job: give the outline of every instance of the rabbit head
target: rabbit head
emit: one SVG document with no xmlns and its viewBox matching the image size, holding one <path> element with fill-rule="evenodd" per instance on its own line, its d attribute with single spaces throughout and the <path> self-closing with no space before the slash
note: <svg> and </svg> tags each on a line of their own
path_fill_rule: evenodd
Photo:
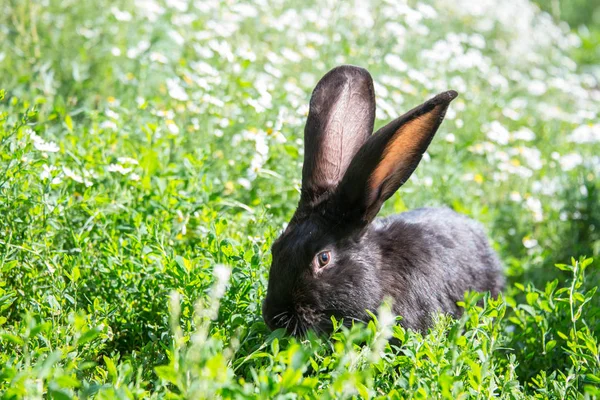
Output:
<svg viewBox="0 0 600 400">
<path fill-rule="evenodd" d="M 375 117 L 375 98 L 372 78 L 366 70 L 355 66 L 340 66 L 327 73 L 319 82 L 313 92 L 304 134 L 305 150 L 300 201 L 297 210 L 284 232 L 272 246 L 272 258 L 266 299 L 263 304 L 263 316 L 270 329 L 284 327 L 293 335 L 302 335 L 309 329 L 328 331 L 331 327 L 331 316 L 343 319 L 345 323 L 368 320 L 367 310 L 375 311 L 382 301 L 386 285 L 394 284 L 379 273 L 383 261 L 381 249 L 373 235 L 378 234 L 368 228 L 383 204 L 412 174 L 442 121 L 449 103 L 458 95 L 453 91 L 442 93 L 388 124 L 372 135 Z"/>
</svg>

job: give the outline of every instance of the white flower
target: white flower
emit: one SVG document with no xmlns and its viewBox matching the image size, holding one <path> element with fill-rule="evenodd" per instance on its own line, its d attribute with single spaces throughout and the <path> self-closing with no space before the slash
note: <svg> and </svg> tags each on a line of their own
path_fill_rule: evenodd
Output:
<svg viewBox="0 0 600 400">
<path fill-rule="evenodd" d="M 163 64 L 167 64 L 168 62 L 168 58 L 162 54 L 157 52 L 151 52 L 150 56 L 150 60 L 154 62 L 158 62 Z"/>
<path fill-rule="evenodd" d="M 186 12 L 188 7 L 188 1 L 184 0 L 166 0 L 165 2 L 167 6 L 167 7 L 176 9 L 178 11 L 182 12 Z"/>
<path fill-rule="evenodd" d="M 178 135 L 180 131 L 178 126 L 171 120 L 167 120 L 166 122 L 167 128 L 171 134 L 176 135 Z"/>
<path fill-rule="evenodd" d="M 268 155 L 269 149 L 265 136 L 259 135 L 258 134 L 255 138 L 255 148 L 257 153 L 263 156 L 264 156 Z"/>
<path fill-rule="evenodd" d="M 129 177 L 130 180 L 134 181 L 138 181 L 140 180 L 140 176 L 139 175 L 135 173 L 131 173 Z"/>
<path fill-rule="evenodd" d="M 528 197 L 526 201 L 526 205 L 528 209 L 532 212 L 534 219 L 534 221 L 539 222 L 543 221 L 543 213 L 541 201 L 539 199 L 532 197 Z"/>
<path fill-rule="evenodd" d="M 168 33 L 169 37 L 178 45 L 180 46 L 184 44 L 185 43 L 185 39 L 184 38 L 180 33 L 174 30 L 169 30 Z"/>
<path fill-rule="evenodd" d="M 561 188 L 560 181 L 556 178 L 550 179 L 545 177 L 540 181 L 536 181 L 532 183 L 531 188 L 532 192 L 541 194 L 547 196 L 552 196 L 556 194 Z"/>
<path fill-rule="evenodd" d="M 547 87 L 545 83 L 541 81 L 537 80 L 532 80 L 534 81 L 529 82 L 527 89 L 528 89 L 529 93 L 535 96 L 540 96 L 544 94 L 547 90 Z"/>
<path fill-rule="evenodd" d="M 145 40 L 141 40 L 135 47 L 128 49 L 127 53 L 127 57 L 131 59 L 137 58 L 138 56 L 147 50 L 150 46 L 151 45 L 149 41 Z"/>
<path fill-rule="evenodd" d="M 126 22 L 131 21 L 132 17 L 132 15 L 127 11 L 122 11 L 117 8 L 118 7 L 113 7 L 112 6 L 111 11 L 114 16 L 118 21 L 122 21 Z"/>
<path fill-rule="evenodd" d="M 50 142 L 45 143 L 41 142 L 34 142 L 34 147 L 38 150 L 44 152 L 58 152 L 60 149 L 56 143 Z"/>
<path fill-rule="evenodd" d="M 254 108 L 257 113 L 262 113 L 267 109 L 262 105 L 256 100 L 251 98 L 250 98 L 248 100 L 247 98 L 247 103 Z"/>
<path fill-rule="evenodd" d="M 220 264 L 216 264 L 213 270 L 213 275 L 215 278 L 215 282 L 212 287 L 211 292 L 211 297 L 220 299 L 225 293 L 227 286 L 231 273 L 231 269 L 227 266 Z"/>
<path fill-rule="evenodd" d="M 155 0 L 134 0 L 134 4 L 136 11 L 147 18 L 151 22 L 155 22 L 161 14 L 162 15 L 166 10 L 160 6 Z"/>
<path fill-rule="evenodd" d="M 139 164 L 138 160 L 132 158 L 126 157 L 118 157 L 117 159 L 119 163 L 124 164 L 128 164 L 137 165 Z"/>
<path fill-rule="evenodd" d="M 522 178 L 529 178 L 533 176 L 533 171 L 526 167 L 519 165 L 515 165 L 512 163 L 503 161 L 498 165 L 498 169 L 501 171 L 520 176 Z"/>
<path fill-rule="evenodd" d="M 287 140 L 283 134 L 279 131 L 274 131 L 273 133 L 273 137 L 277 143 L 286 143 L 287 141 Z"/>
<path fill-rule="evenodd" d="M 167 79 L 166 81 L 168 92 L 171 97 L 176 100 L 182 101 L 186 101 L 190 98 L 189 97 L 186 92 L 180 85 L 177 79 Z"/>
<path fill-rule="evenodd" d="M 112 172 L 117 172 L 123 175 L 125 175 L 132 171 L 132 168 L 126 168 L 121 165 L 112 163 L 114 164 L 110 164 L 107 168 L 107 171 Z"/>
<path fill-rule="evenodd" d="M 107 121 L 103 121 L 100 125 L 100 128 L 108 130 L 109 129 L 115 131 L 117 130 L 117 126 L 115 122 L 114 121 L 106 120 Z"/>
<path fill-rule="evenodd" d="M 251 179 L 255 178 L 257 174 L 264 164 L 266 160 L 265 160 L 264 156 L 263 156 L 259 154 L 255 154 L 252 159 L 250 165 L 249 171 L 248 172 Z"/>
<path fill-rule="evenodd" d="M 506 145 L 509 143 L 510 135 L 509 131 L 498 121 L 494 121 L 489 124 L 487 128 L 488 128 L 487 137 L 491 140 L 501 145 Z"/>
<path fill-rule="evenodd" d="M 525 248 L 530 249 L 538 245 L 538 241 L 536 239 L 528 238 L 530 237 L 525 237 L 522 242 Z"/>
<path fill-rule="evenodd" d="M 481 49 L 485 48 L 486 42 L 484 37 L 480 34 L 476 34 L 469 35 L 469 43 L 473 46 L 478 48 Z"/>
<path fill-rule="evenodd" d="M 256 54 L 248 47 L 244 47 L 237 50 L 237 53 L 241 58 L 252 62 L 256 61 Z"/>
<path fill-rule="evenodd" d="M 293 63 L 297 63 L 301 61 L 302 61 L 302 57 L 299 54 L 292 50 L 288 48 L 283 48 L 280 53 L 286 59 L 292 62 Z"/>
<path fill-rule="evenodd" d="M 44 152 L 58 152 L 60 149 L 58 145 L 56 143 L 52 142 L 47 142 L 39 136 L 32 130 L 29 130 L 30 138 L 31 138 L 33 142 L 34 147 L 38 150 Z"/>
<path fill-rule="evenodd" d="M 541 156 L 541 152 L 536 148 L 530 148 L 522 146 L 517 149 L 517 150 L 525 160 L 532 169 L 537 170 L 542 169 L 543 163 Z"/>
<path fill-rule="evenodd" d="M 43 167 L 43 171 L 40 174 L 40 178 L 43 180 L 45 180 L 51 177 L 52 175 L 52 171 L 56 170 L 57 168 L 54 166 L 49 166 L 46 164 L 45 164 L 41 167 Z"/>
<path fill-rule="evenodd" d="M 562 169 L 564 171 L 569 171 L 575 168 L 581 164 L 582 164 L 583 160 L 582 156 L 580 154 L 576 153 L 570 153 L 561 157 L 559 161 Z"/>
<path fill-rule="evenodd" d="M 202 61 L 191 63 L 191 65 L 192 69 L 197 72 L 201 75 L 214 76 L 219 76 L 219 72 L 217 70 L 207 63 Z"/>
<path fill-rule="evenodd" d="M 53 178 L 52 177 L 52 172 L 57 170 L 59 169 L 54 166 L 49 166 L 46 164 L 43 165 L 43 170 L 40 174 L 40 178 L 44 181 L 48 179 L 52 178 L 51 183 L 52 184 L 59 184 L 63 181 L 62 180 L 59 175 Z"/>
<path fill-rule="evenodd" d="M 401 72 L 403 72 L 407 71 L 408 67 L 406 63 L 398 56 L 394 54 L 387 54 L 384 58 L 384 62 L 390 66 L 390 67 L 395 69 Z"/>
<path fill-rule="evenodd" d="M 86 187 L 92 186 L 93 184 L 90 180 L 86 179 L 85 179 L 80 175 L 74 172 L 74 171 L 67 167 L 63 167 L 63 171 L 64 175 L 76 182 L 80 183 L 84 183 Z M 87 175 L 90 175 L 88 171 L 83 172 Z"/>
<path fill-rule="evenodd" d="M 506 117 L 512 120 L 517 121 L 520 117 L 521 116 L 520 113 L 513 109 L 508 107 L 507 107 L 502 110 L 502 114 Z"/>
<path fill-rule="evenodd" d="M 379 308 L 378 319 L 379 326 L 381 330 L 386 330 L 391 328 L 395 324 L 396 318 L 394 314 L 391 311 L 390 307 L 384 306 Z"/>
<path fill-rule="evenodd" d="M 251 188 L 251 184 L 250 180 L 247 179 L 242 177 L 243 178 L 238 178 L 237 183 L 241 186 L 247 190 L 248 190 Z"/>
<path fill-rule="evenodd" d="M 119 114 L 112 110 L 107 108 L 105 111 L 105 115 L 110 118 L 114 120 L 118 120 L 119 118 Z"/>
<path fill-rule="evenodd" d="M 525 127 L 521 127 L 521 128 L 513 133 L 513 139 L 518 140 L 529 141 L 533 141 L 536 137 L 534 133 L 529 128 Z"/>
<path fill-rule="evenodd" d="M 600 124 L 596 124 L 592 125 L 582 125 L 576 128 L 568 137 L 568 141 L 578 143 L 589 143 L 600 142 Z"/>
</svg>

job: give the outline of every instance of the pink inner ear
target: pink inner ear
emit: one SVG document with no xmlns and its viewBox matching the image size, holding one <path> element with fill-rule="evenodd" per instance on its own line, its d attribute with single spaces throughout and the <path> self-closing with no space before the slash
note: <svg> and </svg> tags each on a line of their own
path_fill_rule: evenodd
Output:
<svg viewBox="0 0 600 400">
<path fill-rule="evenodd" d="M 436 124 L 439 120 L 439 113 L 436 106 L 432 111 L 414 119 L 401 126 L 394 134 L 393 138 L 388 144 L 385 149 L 381 160 L 371 175 L 369 182 L 369 191 L 374 195 L 385 199 L 390 195 L 389 191 L 395 191 L 406 174 L 410 173 L 414 162 L 422 155 L 424 144 L 428 141 L 435 129 Z"/>
<path fill-rule="evenodd" d="M 328 133 L 323 138 L 320 151 L 316 154 L 322 175 L 321 179 L 330 186 L 335 186 L 342 178 L 354 155 L 367 139 L 372 129 L 364 129 L 370 123 L 365 117 L 371 104 L 361 96 L 361 92 L 356 92 L 357 88 L 353 88 L 349 80 L 344 86 L 336 103 L 332 105 L 330 113 L 324 129 Z"/>
</svg>

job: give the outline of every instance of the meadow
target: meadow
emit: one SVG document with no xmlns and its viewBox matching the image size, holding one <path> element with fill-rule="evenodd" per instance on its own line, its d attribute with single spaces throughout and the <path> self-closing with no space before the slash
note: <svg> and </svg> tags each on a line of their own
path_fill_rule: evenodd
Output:
<svg viewBox="0 0 600 400">
<path fill-rule="evenodd" d="M 593 43 L 528 0 L 374 0 L 370 2 L 263 0 L 257 2 L 165 0 L 2 0 L 0 12 L 0 399 L 380 398 L 441 399 L 491 398 L 590 399 L 600 397 L 600 216 L 600 68 Z M 440 92 L 453 88 L 459 93 L 418 170 L 382 210 L 382 216 L 424 206 L 448 206 L 483 223 L 503 262 L 509 285 L 497 300 L 473 293 L 465 294 L 463 318 L 456 320 L 442 315 L 427 335 L 403 329 L 384 305 L 369 325 L 348 327 L 338 322 L 331 337 L 290 338 L 281 331 L 269 332 L 260 315 L 271 261 L 270 246 L 292 214 L 298 201 L 303 152 L 302 135 L 311 91 L 324 72 L 344 62 L 368 68 L 374 78 L 377 103 L 376 128 Z M 389 345 L 392 336 L 403 344 Z"/>
</svg>

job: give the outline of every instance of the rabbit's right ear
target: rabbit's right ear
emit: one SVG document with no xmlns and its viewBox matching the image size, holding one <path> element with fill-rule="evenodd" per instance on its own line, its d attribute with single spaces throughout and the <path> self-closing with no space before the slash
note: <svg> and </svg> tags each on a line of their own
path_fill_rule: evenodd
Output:
<svg viewBox="0 0 600 400">
<path fill-rule="evenodd" d="M 373 132 L 375 113 L 375 98 L 372 78 L 366 70 L 355 66 L 344 65 L 333 69 L 320 80 L 313 92 L 310 103 L 309 113 L 304 133 L 305 151 L 302 175 L 302 185 L 301 204 L 311 206 L 318 202 L 321 195 L 327 192 L 333 192 L 341 180 L 353 157 Z"/>
<path fill-rule="evenodd" d="M 401 185 L 405 183 L 417 166 L 443 119 L 450 102 L 458 96 L 456 91 L 447 91 L 433 98 L 386 125 L 370 137 L 353 159 L 337 191 L 337 211 L 352 222 L 362 224 L 369 223 L 376 215 L 385 200 L 392 196 Z"/>
</svg>

